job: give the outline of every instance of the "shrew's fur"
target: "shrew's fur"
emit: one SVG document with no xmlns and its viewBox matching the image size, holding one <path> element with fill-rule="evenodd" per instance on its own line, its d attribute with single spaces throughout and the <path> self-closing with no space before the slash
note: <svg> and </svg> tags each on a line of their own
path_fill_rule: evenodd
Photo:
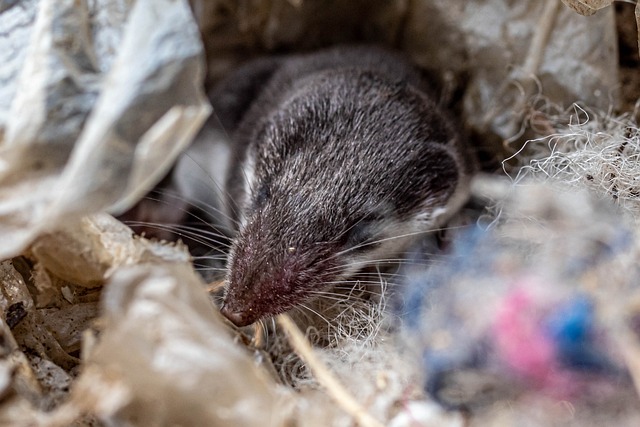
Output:
<svg viewBox="0 0 640 427">
<path fill-rule="evenodd" d="M 238 223 L 229 258 L 223 313 L 237 325 L 247 325 L 265 316 L 277 314 L 305 301 L 316 291 L 338 281 L 352 278 L 365 263 L 396 255 L 417 235 L 438 226 L 463 203 L 472 167 L 455 126 L 440 110 L 428 94 L 428 88 L 418 71 L 400 55 L 372 47 L 342 47 L 313 54 L 261 60 L 248 64 L 223 81 L 213 94 L 214 108 L 224 126 L 230 131 L 233 153 L 227 183 L 229 214 Z"/>
</svg>

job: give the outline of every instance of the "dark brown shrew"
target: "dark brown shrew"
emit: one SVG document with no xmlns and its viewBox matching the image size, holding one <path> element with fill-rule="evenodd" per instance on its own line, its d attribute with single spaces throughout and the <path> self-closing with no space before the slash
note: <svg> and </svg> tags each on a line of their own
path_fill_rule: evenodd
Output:
<svg viewBox="0 0 640 427">
<path fill-rule="evenodd" d="M 399 54 L 375 47 L 360 46 L 335 48 L 311 54 L 262 59 L 250 62 L 226 78 L 213 90 L 212 99 L 217 119 L 229 134 L 231 146 L 230 164 L 225 186 L 227 212 L 236 224 L 227 266 L 226 287 L 221 312 L 236 325 L 243 326 L 290 309 L 308 300 L 332 283 L 352 279 L 363 266 L 384 258 L 396 257 L 418 236 L 443 224 L 466 200 L 468 183 L 474 168 L 459 135 L 458 127 L 439 108 L 429 95 L 428 85 L 412 64 Z"/>
</svg>

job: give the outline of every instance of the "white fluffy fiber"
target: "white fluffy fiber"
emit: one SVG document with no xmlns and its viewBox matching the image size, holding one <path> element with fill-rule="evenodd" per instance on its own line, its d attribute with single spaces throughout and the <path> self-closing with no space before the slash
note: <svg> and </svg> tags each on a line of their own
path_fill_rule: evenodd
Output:
<svg viewBox="0 0 640 427">
<path fill-rule="evenodd" d="M 640 218 L 640 131 L 634 114 L 629 113 L 616 116 L 606 112 L 588 110 L 576 105 L 565 111 L 561 111 L 545 103 L 543 112 L 539 110 L 530 115 L 531 129 L 546 136 L 530 140 L 514 155 L 522 166 L 515 179 L 516 183 L 525 178 L 558 181 L 581 188 L 586 188 L 603 197 L 611 199 L 624 210 L 635 218 Z"/>
</svg>

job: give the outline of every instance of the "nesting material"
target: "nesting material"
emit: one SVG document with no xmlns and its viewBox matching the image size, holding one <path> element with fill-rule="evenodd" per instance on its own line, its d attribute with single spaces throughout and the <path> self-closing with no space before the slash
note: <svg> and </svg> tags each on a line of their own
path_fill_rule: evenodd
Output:
<svg viewBox="0 0 640 427">
<path fill-rule="evenodd" d="M 91 341 L 87 330 L 101 329 L 97 320 L 102 286 L 114 270 L 128 264 L 155 263 L 181 264 L 189 268 L 189 256 L 184 247 L 154 243 L 141 239 L 134 239 L 129 229 L 108 215 L 100 215 L 93 218 L 86 218 L 69 230 L 62 230 L 45 236 L 33 246 L 33 252 L 3 262 L 1 269 L 2 296 L 0 302 L 2 317 L 0 324 L 3 338 L 2 351 L 2 366 L 11 374 L 6 380 L 0 412 L 0 420 L 6 425 L 25 425 L 43 419 L 44 411 L 50 411 L 61 406 L 62 402 L 67 400 L 69 391 L 82 363 L 80 356 L 85 353 Z"/>
<path fill-rule="evenodd" d="M 587 109 L 576 104 L 566 111 L 562 111 L 551 104 L 547 103 L 541 106 L 535 114 L 535 128 L 539 133 L 546 129 L 544 136 L 527 142 L 518 158 L 522 165 L 515 181 L 527 178 L 542 181 L 556 181 L 570 185 L 577 189 L 585 188 L 619 206 L 633 218 L 640 218 L 640 132 L 634 114 L 630 113 L 615 115 L 609 112 Z"/>
<path fill-rule="evenodd" d="M 1 258 L 18 255 L 40 234 L 89 214 L 109 209 L 120 211 L 132 204 L 162 177 L 180 151 L 190 142 L 210 110 L 201 87 L 204 78 L 201 41 L 186 1 L 138 1 L 130 8 L 129 2 L 115 0 L 113 7 L 102 8 L 102 3 L 44 0 L 39 2 L 12 3 L 2 13 L 5 24 L 20 27 L 21 31 L 4 33 L 0 39 L 4 52 L 16 52 L 16 58 L 6 64 L 6 93 L 11 100 L 11 105 L 1 104 L 0 124 L 0 232 L 5 239 L 0 251 Z"/>
<path fill-rule="evenodd" d="M 614 0 L 562 0 L 564 4 L 568 6 L 577 12 L 583 15 L 587 16 L 592 15 L 601 9 L 610 6 Z"/>
<path fill-rule="evenodd" d="M 613 199 L 629 217 L 638 218 L 633 164 L 637 162 L 637 127 L 629 116 L 614 117 L 576 108 L 567 114 L 551 105 L 581 101 L 603 109 L 616 97 L 607 91 L 617 83 L 613 14 L 605 8 L 586 20 L 552 0 L 470 2 L 446 0 L 348 2 L 334 8 L 312 1 L 267 0 L 259 2 L 227 0 L 191 1 L 196 20 L 185 1 L 42 1 L 5 2 L 0 13 L 0 56 L 0 131 L 0 313 L 0 424 L 52 426 L 139 425 L 351 426 L 355 424 L 404 426 L 565 425 L 638 425 L 637 392 L 640 376 L 637 226 L 604 205 Z M 356 285 L 340 289 L 290 314 L 289 335 L 299 330 L 295 344 L 275 322 L 239 331 L 223 321 L 202 281 L 194 272 L 184 245 L 140 239 L 107 214 L 83 216 L 108 209 L 122 212 L 159 179 L 197 131 L 209 111 L 202 92 L 204 61 L 200 34 L 205 38 L 210 77 L 214 80 L 243 58 L 268 51 L 300 50 L 353 40 L 380 41 L 400 48 L 450 83 L 444 90 L 463 90 L 464 124 L 483 137 L 514 141 L 531 131 L 539 135 L 516 157 L 525 167 L 515 183 L 486 181 L 473 191 L 489 206 L 481 212 L 481 227 L 447 235 L 454 249 L 434 257 L 419 249 L 398 278 L 380 273 L 378 287 Z M 539 90 L 553 97 L 543 110 L 524 101 Z M 600 9 L 607 1 L 564 1 Z M 597 201 L 574 190 L 587 188 L 598 194 Z M 568 191 L 547 185 L 556 180 L 573 187 Z M 522 185 L 526 177 L 544 181 L 541 186 Z M 535 111 L 521 128 L 521 117 Z"/>
<path fill-rule="evenodd" d="M 120 270 L 112 279 L 104 296 L 105 330 L 97 345 L 88 356 L 88 364 L 110 378 L 118 378 L 130 391 L 131 400 L 107 418 L 129 423 L 137 419 L 146 419 L 148 425 L 180 424 L 185 425 L 260 425 L 266 416 L 272 425 L 282 425 L 287 415 L 287 398 L 279 395 L 271 380 L 261 375 L 261 371 L 253 365 L 249 356 L 240 346 L 234 345 L 232 336 L 204 294 L 200 281 L 193 271 L 185 265 L 172 268 L 158 265 L 152 269 L 141 267 Z M 243 372 L 242 378 L 238 378 L 238 372 Z"/>
<path fill-rule="evenodd" d="M 269 0 L 254 2 L 191 0 L 198 22 L 203 31 L 211 81 L 219 79 L 239 62 L 253 56 L 285 51 L 308 50 L 338 43 L 371 42 L 397 47 L 405 52 L 418 64 L 446 82 L 442 97 L 444 104 L 460 89 L 464 90 L 462 106 L 465 127 L 480 135 L 490 151 L 505 154 L 501 142 L 515 137 L 519 143 L 522 118 L 527 112 L 527 99 L 541 91 L 559 105 L 565 105 L 580 100 L 593 107 L 605 109 L 618 98 L 610 89 L 618 86 L 617 64 L 618 60 L 613 8 L 603 8 L 587 19 L 555 0 L 524 0 L 516 3 L 505 0 L 470 2 L 465 0 L 373 1 L 352 1 L 331 5 L 311 1 Z M 570 3 L 601 3 L 576 0 Z"/>
<path fill-rule="evenodd" d="M 500 215 L 491 223 L 469 228 L 456 237 L 452 255 L 428 268 L 415 265 L 408 276 L 411 302 L 402 312 L 407 326 L 409 348 L 422 347 L 422 361 L 425 371 L 425 388 L 444 405 L 474 412 L 472 425 L 496 425 L 506 414 L 494 405 L 507 401 L 511 412 L 506 418 L 523 417 L 531 425 L 598 425 L 615 421 L 616 425 L 636 425 L 640 418 L 637 408 L 637 356 L 638 342 L 636 321 L 639 292 L 636 267 L 639 247 L 635 230 L 605 204 L 594 200 L 584 191 L 577 193 L 570 188 L 546 185 L 512 186 L 506 183 L 498 192 L 512 195 L 498 204 Z M 477 191 L 495 196 L 496 184 L 477 183 Z M 564 410 L 547 412 L 546 408 L 570 404 L 572 414 L 569 420 Z"/>
<path fill-rule="evenodd" d="M 207 287 L 192 269 L 186 248 L 134 237 L 129 229 L 107 215 L 84 219 L 75 227 L 50 234 L 33 243 L 36 250 L 2 264 L 1 330 L 4 337 L 0 361 L 0 421 L 7 425 L 42 425 L 46 426 L 131 424 L 148 426 L 173 424 L 228 425 L 289 425 L 296 422 L 311 426 L 349 426 L 355 414 L 336 407 L 334 392 L 319 388 L 315 375 L 307 375 L 307 382 L 297 382 L 298 392 L 281 384 L 271 358 L 258 348 L 242 345 L 244 337 L 224 322 L 207 295 Z M 357 346 L 358 338 L 335 334 L 330 349 L 317 355 L 320 364 L 328 366 L 347 385 L 343 391 L 362 404 L 362 410 L 382 423 L 403 426 L 410 422 L 409 405 L 426 419 L 446 425 L 461 426 L 460 418 L 420 399 L 425 396 L 417 389 L 407 388 L 408 371 L 402 372 L 401 359 L 382 355 L 396 355 L 393 346 L 377 347 L 381 336 L 371 331 L 368 346 Z M 340 309 L 347 312 L 337 319 L 345 326 L 351 318 L 359 326 L 358 311 L 348 312 L 354 301 L 344 300 Z M 87 269 L 104 279 L 85 281 L 78 272 Z M 377 318 L 368 313 L 367 322 L 380 329 Z M 290 346 L 281 348 L 280 359 L 292 354 Z M 279 340 L 287 340 L 281 331 L 275 332 Z M 376 301 L 358 303 L 380 307 Z M 59 259 L 67 259 L 65 269 Z M 376 347 L 376 357 L 368 353 Z M 58 248 L 74 248 L 60 252 Z M 273 336 L 266 342 L 273 344 Z"/>
</svg>

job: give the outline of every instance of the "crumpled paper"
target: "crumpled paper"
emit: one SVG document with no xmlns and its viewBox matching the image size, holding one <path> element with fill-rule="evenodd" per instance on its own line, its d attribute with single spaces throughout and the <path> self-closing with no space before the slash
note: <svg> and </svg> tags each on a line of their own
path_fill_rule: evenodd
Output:
<svg viewBox="0 0 640 427">
<path fill-rule="evenodd" d="M 580 14 L 586 16 L 592 15 L 599 10 L 610 6 L 613 2 L 613 0 L 562 0 L 566 5 Z M 635 13 L 636 19 L 636 24 L 640 29 L 640 3 L 636 3 Z M 640 53 L 640 32 L 638 32 L 638 48 Z"/>
<path fill-rule="evenodd" d="M 297 393 L 278 384 L 248 351 L 241 347 L 205 294 L 200 279 L 186 265 L 157 263 L 122 268 L 115 272 L 106 287 L 102 305 L 105 317 L 100 342 L 89 350 L 83 372 L 73 386 L 69 401 L 51 415 L 50 422 L 73 421 L 83 412 L 91 413 L 107 425 L 144 425 L 279 426 L 294 425 L 317 426 L 352 426 L 351 417 L 340 410 L 323 390 L 307 390 Z M 448 414 L 431 403 L 412 399 L 406 401 L 412 407 L 400 408 L 385 400 L 384 370 L 378 371 L 377 392 L 366 404 L 373 406 L 383 403 L 382 408 L 392 412 L 386 414 L 393 426 L 410 426 L 416 410 L 417 419 L 453 427 L 462 425 L 462 418 L 456 414 Z M 397 398 L 403 390 L 393 390 L 388 396 Z"/>
<path fill-rule="evenodd" d="M 7 91 L 0 101 L 0 233 L 5 237 L 0 255 L 13 256 L 30 246 L 25 255 L 3 265 L 9 293 L 0 300 L 0 331 L 6 339 L 0 346 L 0 370 L 0 424 L 61 426 L 105 424 L 154 425 L 353 425 L 322 390 L 308 390 L 297 395 L 277 384 L 240 348 L 210 303 L 201 283 L 189 266 L 185 248 L 171 247 L 131 238 L 130 231 L 105 215 L 78 220 L 81 214 L 107 209 L 122 211 L 161 176 L 175 156 L 197 130 L 208 110 L 199 88 L 203 75 L 197 30 L 183 1 L 160 0 L 31 1 L 0 3 L 0 23 L 16 30 L 0 34 L 0 53 L 9 60 L 0 64 L 0 91 Z M 350 3 L 346 8 L 351 16 L 336 21 L 339 12 L 322 3 L 284 0 L 249 2 L 213 1 L 200 4 L 201 19 L 214 10 L 218 20 L 208 28 L 218 36 L 208 58 L 211 70 L 222 70 L 252 48 L 283 50 L 363 37 L 401 46 L 426 67 L 470 76 L 466 115 L 474 127 L 509 138 L 515 127 L 511 112 L 522 98 L 507 98 L 501 88 L 505 81 L 523 84 L 523 68 L 539 76 L 544 93 L 565 104 L 579 98 L 596 106 L 606 104 L 599 89 L 616 80 L 611 11 L 604 10 L 588 20 L 549 6 L 550 2 L 493 0 L 473 2 L 435 0 Z M 363 400 L 379 418 L 395 426 L 409 426 L 419 420 L 426 425 L 464 425 L 461 415 L 448 416 L 409 386 L 404 390 L 386 376 L 384 368 L 354 369 L 334 354 L 335 371 L 347 383 L 356 376 L 367 385 L 349 384 L 354 394 L 397 393 L 379 397 L 385 405 L 376 409 L 376 398 Z M 551 33 L 534 37 L 543 16 L 555 16 Z M 530 39 L 538 39 L 538 60 L 529 60 Z M 498 111 L 487 130 L 485 113 Z M 101 306 L 107 321 L 95 320 Z M 104 305 L 98 303 L 106 281 Z M 236 13 L 246 19 L 237 26 Z"/>
<path fill-rule="evenodd" d="M 4 236 L 0 259 L 19 254 L 39 234 L 87 214 L 105 210 L 120 212 L 133 204 L 164 175 L 179 153 L 191 140 L 211 110 L 201 90 L 204 73 L 203 51 L 198 30 L 186 1 L 137 0 L 127 15 L 128 1 L 114 1 L 110 7 L 104 7 L 104 2 L 42 0 L 38 3 L 15 4 L 1 14 L 9 23 L 24 20 L 14 24 L 20 31 L 2 34 L 0 44 L 14 52 L 17 58 L 6 66 L 6 95 L 14 94 L 11 104 L 0 104 L 0 233 Z M 103 37 L 100 25 L 106 24 Z"/>
<path fill-rule="evenodd" d="M 112 378 L 118 376 L 131 391 L 132 400 L 112 417 L 112 421 L 131 423 L 144 418 L 146 425 L 256 425 L 283 425 L 288 413 L 281 408 L 288 403 L 284 395 L 279 396 L 272 379 L 266 377 L 241 347 L 235 344 L 231 335 L 207 297 L 199 280 L 191 269 L 183 265 L 166 266 L 157 265 L 152 268 L 143 266 L 126 268 L 116 272 L 107 287 L 103 302 L 106 319 L 105 331 L 88 358 L 88 366 L 100 367 L 104 375 Z"/>
<path fill-rule="evenodd" d="M 60 278 L 85 288 L 93 288 L 104 285 L 105 280 L 115 271 L 122 266 L 150 262 L 158 258 L 188 265 L 191 259 L 186 247 L 179 243 L 175 245 L 163 245 L 143 239 L 134 239 L 129 228 L 107 214 L 97 214 L 90 217 L 84 217 L 78 222 L 40 236 L 30 248 L 30 252 L 42 268 Z"/>
<path fill-rule="evenodd" d="M 432 396 L 449 407 L 466 409 L 474 414 L 469 425 L 561 425 L 574 426 L 619 425 L 638 425 L 637 392 L 639 345 L 637 325 L 639 292 L 637 260 L 639 247 L 636 230 L 608 204 L 583 191 L 556 183 L 511 185 L 508 180 L 476 180 L 473 190 L 476 196 L 491 199 L 496 214 L 460 232 L 452 240 L 452 248 L 447 256 L 425 262 L 418 256 L 415 263 L 407 265 L 407 292 L 401 312 L 405 319 L 408 348 L 422 349 L 422 362 L 426 378 L 424 384 Z"/>
<path fill-rule="evenodd" d="M 8 241 L 0 251 L 3 258 L 21 252 L 35 236 L 69 218 L 106 209 L 116 213 L 124 211 L 157 182 L 201 125 L 209 109 L 199 87 L 204 77 L 198 30 L 186 2 L 118 1 L 65 1 L 41 0 L 5 4 L 0 19 L 13 30 L 0 36 L 0 51 L 10 52 L 0 69 L 1 90 L 0 117 L 0 230 Z M 253 4 L 222 1 L 191 1 L 206 42 L 210 73 L 219 75 L 242 56 L 241 52 L 300 47 L 308 48 L 356 39 L 355 31 L 369 40 L 399 45 L 421 65 L 442 75 L 465 80 L 464 123 L 479 135 L 505 140 L 518 139 L 527 110 L 527 102 L 539 91 L 555 104 L 566 105 L 578 101 L 605 110 L 616 102 L 617 62 L 615 31 L 612 8 L 606 8 L 586 19 L 558 2 L 530 0 L 514 4 L 505 0 L 478 2 L 427 0 L 407 3 L 400 1 L 371 3 L 357 25 L 352 26 L 353 7 L 319 7 L 311 2 L 267 1 Z M 344 32 L 324 31 L 326 24 L 345 21 Z M 581 0 L 569 2 L 599 9 L 607 2 Z"/>
<path fill-rule="evenodd" d="M 133 236 L 128 228 L 106 213 L 83 218 L 77 227 L 65 227 L 38 237 L 24 255 L 0 264 L 0 333 L 5 338 L 0 344 L 0 398 L 0 425 L 81 426 L 101 422 L 107 425 L 172 425 L 261 426 L 265 425 L 348 426 L 353 424 L 352 416 L 340 410 L 326 390 L 307 386 L 296 392 L 280 383 L 271 366 L 268 354 L 254 347 L 242 345 L 243 337 L 226 323 L 211 301 L 205 284 L 192 268 L 184 245 L 170 245 Z M 449 414 L 423 398 L 414 385 L 406 383 L 410 373 L 396 374 L 394 367 L 403 364 L 401 357 L 389 348 L 379 348 L 374 359 L 355 344 L 350 351 L 354 359 L 362 359 L 356 370 L 340 360 L 349 347 L 323 355 L 333 372 L 376 418 L 398 427 L 411 425 L 415 419 L 452 426 L 463 425 L 460 414 Z"/>
<path fill-rule="evenodd" d="M 414 13 L 410 14 L 405 29 L 403 48 L 410 52 L 418 63 L 432 70 L 444 70 L 467 76 L 468 84 L 464 97 L 464 112 L 466 125 L 482 135 L 492 134 L 506 140 L 518 135 L 527 102 L 539 92 L 555 104 L 567 106 L 574 102 L 583 103 L 591 107 L 606 110 L 617 101 L 614 90 L 619 83 L 617 73 L 617 45 L 613 10 L 605 9 L 590 18 L 579 16 L 555 0 L 544 1 L 534 0 L 515 2 L 500 0 L 480 2 L 434 0 L 414 2 Z"/>
<path fill-rule="evenodd" d="M 612 4 L 614 0 L 562 0 L 563 3 L 569 7 L 582 15 L 588 16 L 594 14 L 599 10 Z"/>
<path fill-rule="evenodd" d="M 95 340 L 89 331 L 100 330 L 99 307 L 101 289 L 97 288 L 92 275 L 84 277 L 82 271 L 99 272 L 103 275 L 101 284 L 117 270 L 131 264 L 163 265 L 180 265 L 185 269 L 190 269 L 190 256 L 183 245 L 169 245 L 133 237 L 130 230 L 109 215 L 103 214 L 83 219 L 77 228 L 62 229 L 39 238 L 26 255 L 0 263 L 0 331 L 3 340 L 0 346 L 0 395 L 5 396 L 0 401 L 0 425 L 28 425 L 48 419 L 44 412 L 63 407 L 81 364 L 80 356 L 88 352 Z M 109 404 L 110 395 L 104 394 L 101 401 L 103 406 Z M 67 421 L 57 424 L 54 419 L 51 424 L 37 425 L 70 425 Z M 73 414 L 72 419 L 79 419 L 83 414 Z M 63 419 L 69 420 L 69 414 L 62 414 Z"/>
<path fill-rule="evenodd" d="M 444 102 L 457 101 L 462 91 L 462 123 L 476 135 L 490 153 L 496 153 L 500 160 L 514 152 L 502 146 L 504 140 L 524 141 L 523 129 L 539 94 L 551 103 L 566 107 L 575 102 L 606 111 L 617 103 L 616 89 L 619 85 L 616 31 L 613 8 L 604 8 L 591 17 L 580 16 L 557 0 L 489 0 L 485 1 L 441 0 L 346 2 L 337 6 L 308 1 L 268 0 L 256 2 L 213 1 L 191 0 L 205 39 L 210 80 L 215 81 L 242 59 L 272 51 L 308 50 L 338 43 L 371 42 L 394 46 L 408 53 L 416 63 L 440 77 L 445 84 L 441 96 Z M 569 3 L 581 3 L 600 8 L 609 0 L 574 0 Z"/>
</svg>

